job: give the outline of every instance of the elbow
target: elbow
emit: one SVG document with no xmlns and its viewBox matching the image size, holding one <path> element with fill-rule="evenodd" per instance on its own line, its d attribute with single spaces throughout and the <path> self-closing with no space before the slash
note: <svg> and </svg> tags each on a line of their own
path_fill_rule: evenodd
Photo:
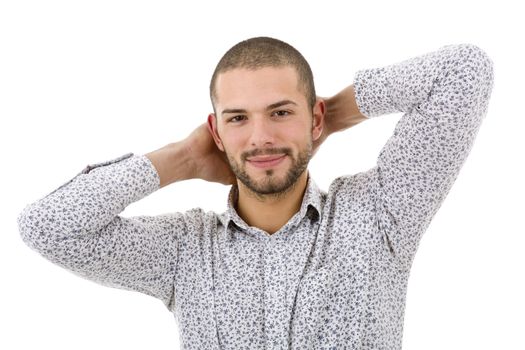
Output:
<svg viewBox="0 0 525 350">
<path fill-rule="evenodd" d="M 42 237 L 41 230 L 39 228 L 40 222 L 36 218 L 31 209 L 33 205 L 28 205 L 20 212 L 17 218 L 17 222 L 19 233 L 23 242 L 31 248 L 36 249 L 37 245 L 38 237 Z"/>
<path fill-rule="evenodd" d="M 57 263 L 62 266 L 67 266 L 67 262 L 64 258 L 74 247 L 68 244 L 67 236 L 62 233 L 66 231 L 57 218 L 44 211 L 41 205 L 37 202 L 29 205 L 18 215 L 17 220 L 19 233 L 23 242 L 30 248 L 46 259 L 54 263 Z"/>
<path fill-rule="evenodd" d="M 485 115 L 488 107 L 488 103 L 491 95 L 494 77 L 494 64 L 488 53 L 476 45 L 467 43 L 466 44 L 450 45 L 449 47 L 452 59 L 447 61 L 450 65 L 448 68 L 446 82 L 443 83 L 448 86 L 448 91 L 445 102 L 449 104 L 451 114 L 456 115 L 463 115 L 474 118 L 478 122 L 479 117 Z"/>
<path fill-rule="evenodd" d="M 460 64 L 466 71 L 470 72 L 477 83 L 492 87 L 494 76 L 494 62 L 485 50 L 474 44 L 467 43 L 469 44 L 460 44 Z"/>
<path fill-rule="evenodd" d="M 472 44 L 468 44 L 467 48 L 470 54 L 466 56 L 471 68 L 472 75 L 471 79 L 472 83 L 468 86 L 471 98 L 470 100 L 476 111 L 475 115 L 479 116 L 483 119 L 486 115 L 494 83 L 494 64 L 490 56 L 484 50 L 477 46 Z"/>
<path fill-rule="evenodd" d="M 48 221 L 37 208 L 34 203 L 26 206 L 18 216 L 17 219 L 17 223 L 20 236 L 23 242 L 32 249 L 43 255 L 53 245 L 54 239 L 53 235 L 54 227 L 51 221 L 54 221 L 51 217 Z"/>
</svg>

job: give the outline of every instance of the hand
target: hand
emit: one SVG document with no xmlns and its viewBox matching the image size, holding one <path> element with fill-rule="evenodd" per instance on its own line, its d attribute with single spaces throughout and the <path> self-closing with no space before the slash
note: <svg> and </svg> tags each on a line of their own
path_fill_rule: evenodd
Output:
<svg viewBox="0 0 525 350">
<path fill-rule="evenodd" d="M 354 126 L 368 118 L 359 111 L 355 97 L 355 92 L 354 85 L 350 85 L 332 97 L 328 98 L 324 98 L 318 97 L 318 101 L 323 100 L 325 109 L 323 123 L 323 132 L 321 135 L 313 144 L 314 153 L 330 134 L 347 129 Z"/>
<path fill-rule="evenodd" d="M 192 177 L 201 179 L 212 182 L 217 182 L 227 185 L 236 184 L 236 178 L 230 167 L 225 153 L 219 150 L 214 142 L 208 123 L 203 123 L 192 132 L 183 142 L 184 145 L 192 160 Z"/>
<path fill-rule="evenodd" d="M 206 122 L 197 128 L 184 140 L 177 142 L 171 143 L 155 151 L 145 154 L 145 155 L 152 163 L 156 169 L 160 179 L 160 187 L 166 186 L 174 182 L 197 178 L 212 182 L 216 182 L 228 185 L 236 183 L 236 178 L 230 168 L 225 154 L 217 148 L 209 131 Z"/>
</svg>

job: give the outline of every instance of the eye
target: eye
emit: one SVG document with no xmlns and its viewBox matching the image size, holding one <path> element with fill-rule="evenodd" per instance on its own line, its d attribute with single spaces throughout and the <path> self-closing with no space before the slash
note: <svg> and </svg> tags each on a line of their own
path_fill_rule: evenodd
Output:
<svg viewBox="0 0 525 350">
<path fill-rule="evenodd" d="M 276 111 L 271 114 L 274 115 L 275 115 L 279 117 L 284 117 L 290 114 L 290 112 L 285 110 L 278 110 L 280 111 Z"/>
<path fill-rule="evenodd" d="M 246 116 L 244 115 L 237 115 L 228 119 L 228 122 L 236 123 L 242 121 L 246 119 Z"/>
</svg>

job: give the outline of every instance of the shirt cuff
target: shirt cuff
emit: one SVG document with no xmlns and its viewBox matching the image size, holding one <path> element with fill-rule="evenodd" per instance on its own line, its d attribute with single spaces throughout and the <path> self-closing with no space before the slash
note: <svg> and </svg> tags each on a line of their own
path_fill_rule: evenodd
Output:
<svg viewBox="0 0 525 350">
<path fill-rule="evenodd" d="M 361 113 L 368 118 L 376 117 L 382 115 L 396 112 L 395 107 L 389 94 L 392 90 L 391 73 L 392 75 L 391 68 L 385 67 L 376 68 L 363 69 L 356 72 L 354 76 L 354 87 L 356 103 Z"/>
<path fill-rule="evenodd" d="M 155 191 L 160 188 L 160 177 L 156 169 L 149 159 L 149 158 L 144 155 L 136 155 L 130 152 L 116 158 L 96 163 L 89 164 L 75 176 L 54 190 L 49 195 L 59 190 L 73 181 L 80 176 L 84 176 L 87 174 L 108 171 L 115 173 L 123 171 L 130 172 L 135 176 L 138 174 L 144 178 L 142 181 L 136 181 L 135 184 L 139 188 L 136 188 L 137 200 Z M 115 167 L 119 167 L 121 169 L 112 169 Z"/>
</svg>

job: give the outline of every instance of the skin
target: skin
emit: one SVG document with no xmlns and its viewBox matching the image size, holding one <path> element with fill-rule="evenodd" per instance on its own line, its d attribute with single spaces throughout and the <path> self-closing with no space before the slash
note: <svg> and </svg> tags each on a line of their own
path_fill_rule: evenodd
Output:
<svg viewBox="0 0 525 350">
<path fill-rule="evenodd" d="M 227 155 L 231 168 L 236 169 L 239 196 L 236 210 L 248 225 L 258 227 L 271 234 L 277 231 L 299 210 L 308 179 L 307 165 L 313 150 L 313 141 L 318 140 L 322 133 L 325 107 L 323 99 L 318 99 L 312 112 L 309 107 L 304 92 L 299 89 L 297 71 L 291 66 L 283 67 L 267 67 L 256 70 L 236 69 L 220 74 L 217 80 L 215 106 L 218 115 L 210 114 L 208 118 L 211 133 L 218 148 Z M 240 180 L 240 173 L 244 174 L 245 181 Z M 288 175 L 295 170 L 295 174 Z"/>
<path fill-rule="evenodd" d="M 347 129 L 367 119 L 358 109 L 353 84 L 328 99 L 318 98 L 312 111 L 309 107 L 304 92 L 298 89 L 296 71 L 290 67 L 267 67 L 256 70 L 236 69 L 220 74 L 217 80 L 215 104 L 215 111 L 219 114 L 210 113 L 206 123 L 202 124 L 183 140 L 171 143 L 146 155 L 159 173 L 160 188 L 178 181 L 196 178 L 228 185 L 237 184 L 240 193 L 236 208 L 241 218 L 248 224 L 272 234 L 278 231 L 300 208 L 308 177 L 307 168 L 300 172 L 292 185 L 288 186 L 290 169 L 297 169 L 300 154 L 314 154 L 330 134 Z M 240 171 L 251 182 L 249 187 L 236 176 Z M 293 102 L 275 106 L 284 101 Z"/>
</svg>

